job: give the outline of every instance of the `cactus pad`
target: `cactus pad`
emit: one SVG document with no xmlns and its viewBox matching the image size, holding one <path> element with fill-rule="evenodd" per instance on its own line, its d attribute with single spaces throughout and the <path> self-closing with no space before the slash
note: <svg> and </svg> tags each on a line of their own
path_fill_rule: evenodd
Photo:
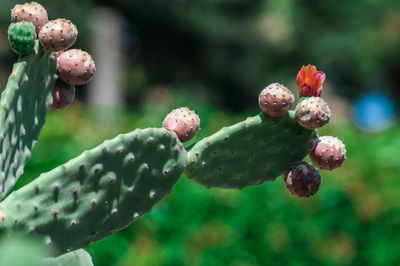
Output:
<svg viewBox="0 0 400 266">
<path fill-rule="evenodd" d="M 316 131 L 307 130 L 298 125 L 295 120 L 288 115 L 276 118 L 270 117 L 262 113 L 254 117 L 249 118 L 232 126 L 223 128 L 214 134 L 202 140 L 190 148 L 189 156 L 190 163 L 185 172 L 187 177 L 207 187 L 237 188 L 239 189 L 249 186 L 258 185 L 267 181 L 272 181 L 282 174 L 287 166 L 291 163 L 303 159 L 309 152 L 315 144 L 316 135 Z"/>
<path fill-rule="evenodd" d="M 52 102 L 52 92 L 57 76 L 57 65 L 54 53 L 38 51 L 39 46 L 36 40 L 35 52 L 15 63 L 13 70 L 5 89 L 1 95 L 0 106 L 0 198 L 4 198 L 7 193 L 11 190 L 18 179 L 23 173 L 23 169 L 30 157 L 32 149 L 36 143 L 41 129 L 45 122 L 45 117 L 48 109 Z"/>
<path fill-rule="evenodd" d="M 34 51 L 35 43 L 36 36 L 35 27 L 32 23 L 24 21 L 19 21 L 21 22 L 11 23 L 8 29 L 8 36 L 10 45 L 13 51 L 20 55 L 26 55 Z"/>
<path fill-rule="evenodd" d="M 5 215 L 5 220 L 0 226 L 0 231 L 16 231 L 43 236 L 46 243 L 62 253 L 85 247 L 114 233 L 150 211 L 154 205 L 168 194 L 179 178 L 188 162 L 187 152 L 174 133 L 163 129 L 154 128 L 134 131 L 127 134 L 122 134 L 111 140 L 106 141 L 94 149 L 88 151 L 47 173 L 43 174 L 28 185 L 10 194 L 0 205 Z"/>
<path fill-rule="evenodd" d="M 13 235 L 10 237 L 2 237 L 0 240 L 0 266 L 44 266 L 42 263 L 44 257 L 51 256 L 51 250 L 48 248 L 37 243 L 41 243 L 37 239 L 20 235 Z"/>
<path fill-rule="evenodd" d="M 55 258 L 51 258 L 45 259 L 43 260 L 43 264 L 40 266 L 93 266 L 92 258 L 91 257 L 89 253 L 82 249 L 78 249 L 80 250 L 73 251 Z"/>
</svg>

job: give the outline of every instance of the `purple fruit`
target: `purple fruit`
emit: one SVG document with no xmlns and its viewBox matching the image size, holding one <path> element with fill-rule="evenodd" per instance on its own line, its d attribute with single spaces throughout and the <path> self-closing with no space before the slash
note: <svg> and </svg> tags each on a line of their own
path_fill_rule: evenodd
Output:
<svg viewBox="0 0 400 266">
<path fill-rule="evenodd" d="M 182 108 L 175 109 L 169 113 L 166 117 L 163 122 L 163 127 L 168 130 L 176 133 L 178 137 L 181 142 L 185 142 L 193 138 L 196 134 L 199 128 L 200 120 L 198 116 L 195 112 L 190 110 L 186 107 L 180 107 Z"/>
<path fill-rule="evenodd" d="M 320 97 L 310 97 L 305 99 L 298 103 L 296 107 L 295 112 L 296 121 L 303 127 L 311 130 L 322 127 L 328 123 L 330 119 L 331 113 L 330 109 L 328 105 L 325 100 Z"/>
<path fill-rule="evenodd" d="M 284 179 L 286 186 L 291 193 L 296 196 L 301 197 L 309 197 L 315 194 L 318 190 L 321 182 L 321 178 L 319 173 L 317 169 L 310 164 L 306 162 L 297 162 L 290 166 L 289 166 L 284 175 Z"/>
<path fill-rule="evenodd" d="M 94 62 L 92 58 L 88 53 L 81 50 L 76 49 L 72 49 L 64 52 L 58 56 L 57 60 L 59 68 L 58 73 L 60 79 L 67 83 L 71 85 L 82 85 L 88 83 L 93 76 L 96 70 Z"/>
<path fill-rule="evenodd" d="M 11 18 L 13 22 L 17 22 L 22 21 L 31 22 L 35 27 L 37 35 L 38 34 L 43 26 L 44 25 L 48 22 L 48 17 L 46 9 L 41 5 L 40 4 L 35 2 L 30 2 L 32 3 L 26 3 L 22 5 L 15 5 L 11 12 Z"/>
<path fill-rule="evenodd" d="M 287 88 L 281 84 L 277 83 L 273 83 L 268 86 L 262 90 L 259 96 L 259 105 L 262 111 L 266 114 L 272 117 L 277 117 L 282 116 L 287 113 L 293 104 L 295 99 L 293 93 Z"/>
<path fill-rule="evenodd" d="M 64 109 L 72 103 L 75 97 L 75 87 L 65 83 L 61 80 L 57 80 L 55 86 L 53 90 L 53 102 L 51 106 L 50 105 L 50 110 L 62 110 Z"/>
<path fill-rule="evenodd" d="M 346 151 L 345 146 L 342 141 L 335 137 L 329 136 L 323 136 L 318 138 L 317 142 L 314 149 L 310 154 L 310 158 L 315 165 L 321 169 L 328 170 L 332 170 L 341 166 L 345 159 L 346 155 Z"/>
<path fill-rule="evenodd" d="M 57 19 L 47 22 L 42 28 L 39 33 L 38 37 L 41 44 L 44 50 L 56 52 L 65 50 L 72 46 L 75 42 L 77 38 L 78 32 L 77 28 L 71 21 L 64 19 Z"/>
</svg>

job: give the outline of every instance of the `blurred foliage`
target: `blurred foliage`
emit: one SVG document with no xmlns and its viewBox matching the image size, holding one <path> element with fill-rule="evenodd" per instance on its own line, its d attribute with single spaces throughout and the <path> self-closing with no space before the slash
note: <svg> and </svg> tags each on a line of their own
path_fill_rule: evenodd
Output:
<svg viewBox="0 0 400 266">
<path fill-rule="evenodd" d="M 400 203 L 398 199 L 400 165 L 398 161 L 400 154 L 400 127 L 396 126 L 384 132 L 372 136 L 359 131 L 349 123 L 339 124 L 330 124 L 322 129 L 319 134 L 340 136 L 348 151 L 348 159 L 341 168 L 334 171 L 321 171 L 323 179 L 320 191 L 314 197 L 307 199 L 297 199 L 287 191 L 281 177 L 274 182 L 240 190 L 206 189 L 183 176 L 170 195 L 154 208 L 152 212 L 115 235 L 93 245 L 87 249 L 92 256 L 95 266 L 116 265 L 120 266 L 137 265 L 235 265 L 239 266 L 260 265 L 393 265 L 400 260 L 399 247 Z M 180 93 L 174 97 L 159 97 L 170 100 L 161 101 L 157 107 L 150 101 L 141 108 L 121 115 L 114 125 L 108 127 L 101 123 L 88 123 L 93 115 L 79 103 L 74 103 L 72 107 L 62 112 L 50 113 L 42 134 L 19 186 L 38 176 L 40 172 L 49 170 L 117 133 L 130 131 L 137 127 L 144 128 L 150 126 L 159 127 L 164 116 L 171 108 L 184 102 L 199 113 L 202 123 L 197 140 L 214 132 L 224 125 L 229 125 L 256 113 L 258 109 L 250 110 L 245 114 L 236 115 L 207 104 L 192 101 L 189 96 Z"/>
<path fill-rule="evenodd" d="M 400 31 L 400 2 L 396 0 L 359 0 L 347 1 L 327 0 L 323 1 L 297 0 L 217 0 L 194 1 L 186 0 L 146 0 L 140 1 L 118 0 L 116 1 L 96 1 L 112 6 L 121 11 L 127 20 L 127 52 L 134 60 L 127 71 L 127 78 L 132 101 L 139 99 L 145 88 L 160 83 L 186 87 L 192 90 L 203 91 L 203 96 L 213 102 L 226 106 L 232 110 L 242 110 L 252 105 L 261 88 L 272 82 L 281 82 L 295 90 L 294 79 L 301 65 L 311 63 L 327 73 L 328 80 L 339 95 L 352 99 L 356 97 L 366 88 L 390 90 L 398 96 L 399 79 Z"/>
<path fill-rule="evenodd" d="M 295 90 L 294 78 L 302 64 L 312 63 L 327 73 L 328 81 L 337 94 L 352 100 L 367 89 L 384 90 L 391 92 L 399 99 L 400 39 L 400 2 L 396 0 L 358 0 L 346 1 L 328 0 L 322 1 L 298 0 L 205 0 L 201 1 L 183 0 L 77 0 L 59 1 L 41 0 L 42 4 L 47 7 L 50 18 L 67 17 L 77 24 L 80 32 L 76 46 L 90 51 L 90 12 L 96 7 L 104 5 L 112 7 L 125 18 L 124 31 L 124 51 L 126 66 L 123 74 L 127 101 L 132 104 L 141 104 L 148 88 L 165 84 L 173 88 L 184 87 L 196 92 L 197 96 L 235 111 L 244 110 L 252 105 L 260 89 L 273 82 L 280 82 Z M 0 55 L 8 68 L 15 58 L 8 49 L 5 34 L 9 21 L 9 9 L 21 0 L 3 0 L 0 12 Z"/>
</svg>

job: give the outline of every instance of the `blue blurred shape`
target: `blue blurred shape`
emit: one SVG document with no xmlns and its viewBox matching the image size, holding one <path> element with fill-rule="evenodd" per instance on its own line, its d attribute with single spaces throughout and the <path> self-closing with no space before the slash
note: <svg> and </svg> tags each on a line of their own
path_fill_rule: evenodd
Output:
<svg viewBox="0 0 400 266">
<path fill-rule="evenodd" d="M 386 95 L 382 93 L 376 92 L 372 92 L 364 95 L 358 99 L 353 107 L 353 117 L 356 124 L 363 130 L 375 132 L 383 130 L 390 126 L 394 123 L 396 116 L 396 107 L 394 103 L 391 98 Z"/>
</svg>

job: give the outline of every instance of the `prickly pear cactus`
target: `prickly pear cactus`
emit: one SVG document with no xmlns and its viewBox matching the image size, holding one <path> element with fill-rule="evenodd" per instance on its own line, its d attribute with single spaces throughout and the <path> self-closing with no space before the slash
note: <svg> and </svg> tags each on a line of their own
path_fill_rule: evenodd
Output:
<svg viewBox="0 0 400 266">
<path fill-rule="evenodd" d="M 90 257 L 82 248 L 111 235 L 147 213 L 170 192 L 184 171 L 189 178 L 207 187 L 234 188 L 240 189 L 273 180 L 283 173 L 286 185 L 293 194 L 300 197 L 309 197 L 318 191 L 321 179 L 317 170 L 310 164 L 301 161 L 310 151 L 312 161 L 321 168 L 331 170 L 340 166 L 345 159 L 346 151 L 343 143 L 335 138 L 317 138 L 317 129 L 330 120 L 330 109 L 320 107 L 322 87 L 326 74 L 309 65 L 302 68 L 297 77 L 300 97 L 312 97 L 312 104 L 303 104 L 288 112 L 294 102 L 294 96 L 290 90 L 278 83 L 272 84 L 263 90 L 258 100 L 263 113 L 221 130 L 193 145 L 186 151 L 182 143 L 194 137 L 200 127 L 200 118 L 192 111 L 185 107 L 174 110 L 163 122 L 163 128 L 138 129 L 105 142 L 47 173 L 43 174 L 31 183 L 12 193 L 0 203 L 0 235 L 8 238 L 20 234 L 35 236 L 42 240 L 38 247 L 49 246 L 59 254 L 68 253 L 63 256 L 42 261 L 46 265 L 92 265 Z M 87 53 L 78 49 L 63 51 L 73 45 L 78 35 L 77 29 L 70 21 L 63 19 L 48 22 L 47 12 L 39 3 L 28 3 L 14 7 L 11 17 L 15 23 L 10 26 L 9 37 L 11 48 L 21 55 L 12 72 L 0 101 L 0 199 L 4 198 L 13 187 L 21 175 L 35 145 L 49 107 L 53 110 L 63 110 L 73 101 L 75 92 L 69 86 L 88 83 L 96 69 L 92 57 Z M 36 38 L 39 31 L 40 46 Z M 301 115 L 296 115 L 296 110 L 301 110 Z"/>
<path fill-rule="evenodd" d="M 78 249 L 80 250 L 73 251 L 55 258 L 53 258 L 43 259 L 41 266 L 93 266 L 92 258 L 91 257 L 89 253 L 82 249 Z"/>
<path fill-rule="evenodd" d="M 5 218 L 0 230 L 5 230 L 9 234 L 16 232 L 43 236 L 45 243 L 55 248 L 58 252 L 62 253 L 85 247 L 114 233 L 145 214 L 151 211 L 152 207 L 169 193 L 183 172 L 188 162 L 187 153 L 175 134 L 164 129 L 151 128 L 142 130 L 136 130 L 127 134 L 120 135 L 110 140 L 49 172 L 44 174 L 28 185 L 9 195 L 0 205 L 3 211 Z"/>
<path fill-rule="evenodd" d="M 24 167 L 31 156 L 31 152 L 37 142 L 40 131 L 45 122 L 45 117 L 49 107 L 52 103 L 52 92 L 57 76 L 57 65 L 55 57 L 55 53 L 47 52 L 40 49 L 37 40 L 34 53 L 19 59 L 15 64 L 5 89 L 2 94 L 0 104 L 0 198 L 4 198 L 13 187 L 23 172 Z"/>
<path fill-rule="evenodd" d="M 233 188 L 242 189 L 248 186 L 259 185 L 267 181 L 273 181 L 279 176 L 284 174 L 285 181 L 287 178 L 288 168 L 295 163 L 301 162 L 307 154 L 312 154 L 313 162 L 318 160 L 318 166 L 327 164 L 340 166 L 344 160 L 346 151 L 343 144 L 340 148 L 325 148 L 321 151 L 315 152 L 317 142 L 320 142 L 316 129 L 321 127 L 329 122 L 331 112 L 328 105 L 321 97 L 323 83 L 325 79 L 325 74 L 317 70 L 315 66 L 308 65 L 302 67 L 297 77 L 300 99 L 295 110 L 288 111 L 294 102 L 294 94 L 280 83 L 273 83 L 261 91 L 259 98 L 259 105 L 263 113 L 257 116 L 248 118 L 244 121 L 222 129 L 214 134 L 200 141 L 189 148 L 189 157 L 190 163 L 185 172 L 187 177 L 207 187 Z M 315 194 L 318 190 L 319 185 L 312 194 L 303 194 L 309 196 Z M 290 179 L 297 182 L 295 175 Z M 325 167 L 321 169 L 335 169 L 331 167 Z M 324 154 L 317 159 L 315 155 Z M 313 169 L 318 172 L 313 166 L 308 166 Z"/>
<path fill-rule="evenodd" d="M 224 128 L 212 135 L 200 141 L 191 148 L 189 153 L 190 163 L 188 167 L 185 171 L 187 177 L 207 187 L 238 188 L 240 189 L 249 186 L 259 185 L 267 181 L 274 181 L 278 176 L 282 174 L 288 165 L 292 162 L 301 160 L 310 152 L 314 145 L 316 140 L 316 131 L 307 130 L 298 125 L 295 120 L 288 115 L 278 118 L 270 117 L 262 113 L 256 116 L 248 118 L 244 121 L 232 126 Z"/>
<path fill-rule="evenodd" d="M 13 235 L 11 238 L 3 236 L 0 239 L 0 265 L 9 266 L 43 266 L 42 263 L 43 258 L 52 255 L 49 249 L 39 244 L 38 246 L 39 241 L 36 239 L 28 236 L 20 235 Z"/>
</svg>

